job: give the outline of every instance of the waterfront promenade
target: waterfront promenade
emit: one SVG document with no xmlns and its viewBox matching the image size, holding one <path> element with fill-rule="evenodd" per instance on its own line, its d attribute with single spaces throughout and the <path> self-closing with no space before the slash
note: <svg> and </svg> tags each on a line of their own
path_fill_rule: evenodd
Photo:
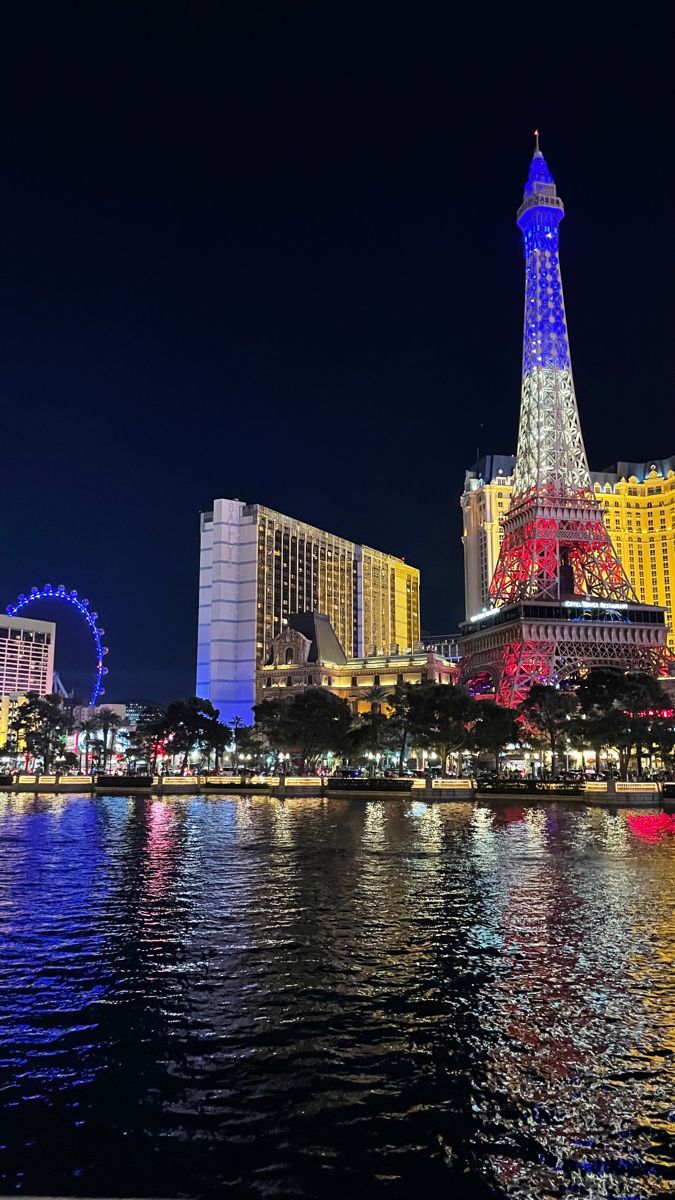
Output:
<svg viewBox="0 0 675 1200">
<path fill-rule="evenodd" d="M 675 784 L 664 784 L 657 781 L 587 781 L 577 784 L 528 780 L 482 783 L 471 778 L 399 778 L 368 777 L 343 779 L 335 776 L 201 775 L 186 776 L 164 775 L 147 776 L 97 775 L 33 775 L 20 773 L 0 778 L 0 790 L 19 793 L 143 794 L 187 796 L 198 792 L 232 794 L 267 794 L 278 797 L 303 796 L 314 798 L 343 794 L 359 797 L 401 798 L 403 794 L 435 802 L 465 801 L 469 799 L 559 801 L 580 801 L 587 804 L 606 804 L 627 806 L 675 803 Z"/>
</svg>

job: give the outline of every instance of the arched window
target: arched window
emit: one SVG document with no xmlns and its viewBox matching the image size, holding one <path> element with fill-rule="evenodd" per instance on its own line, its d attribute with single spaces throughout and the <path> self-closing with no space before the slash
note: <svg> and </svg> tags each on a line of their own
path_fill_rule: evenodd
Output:
<svg viewBox="0 0 675 1200">
<path fill-rule="evenodd" d="M 288 647 L 286 651 L 285 658 L 286 665 L 294 663 L 294 651 L 292 647 Z"/>
</svg>

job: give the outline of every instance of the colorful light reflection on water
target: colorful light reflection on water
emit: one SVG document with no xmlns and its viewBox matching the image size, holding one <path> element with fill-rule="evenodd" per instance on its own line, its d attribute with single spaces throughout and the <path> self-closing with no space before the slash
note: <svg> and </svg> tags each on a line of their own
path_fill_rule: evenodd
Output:
<svg viewBox="0 0 675 1200">
<path fill-rule="evenodd" d="M 657 813 L 637 813 L 628 815 L 628 821 L 632 831 L 635 835 L 648 841 L 656 841 L 665 836 L 675 834 L 675 816 L 661 812 Z"/>
<path fill-rule="evenodd" d="M 90 1195 L 358 1196 L 651 1197 L 675 1194 L 675 825 L 665 814 L 547 806 L 508 809 L 489 805 L 216 798 L 170 799 L 0 796 L 0 1190 Z"/>
</svg>

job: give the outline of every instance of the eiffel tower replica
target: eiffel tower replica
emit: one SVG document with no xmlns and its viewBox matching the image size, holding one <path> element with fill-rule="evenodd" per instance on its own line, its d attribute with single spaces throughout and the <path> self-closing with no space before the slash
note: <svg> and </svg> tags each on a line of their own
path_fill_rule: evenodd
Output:
<svg viewBox="0 0 675 1200">
<path fill-rule="evenodd" d="M 565 213 L 536 135 L 535 150 L 517 219 L 523 238 L 526 269 L 521 403 L 517 455 L 511 506 L 503 521 L 503 541 L 490 588 L 491 608 L 463 623 L 461 679 L 474 694 L 492 692 L 501 705 L 517 706 L 535 683 L 556 683 L 600 666 L 658 674 L 665 673 L 667 659 L 665 609 L 640 603 L 613 547 L 600 506 L 593 493 L 581 430 L 572 373 L 558 250 L 558 226 Z"/>
</svg>

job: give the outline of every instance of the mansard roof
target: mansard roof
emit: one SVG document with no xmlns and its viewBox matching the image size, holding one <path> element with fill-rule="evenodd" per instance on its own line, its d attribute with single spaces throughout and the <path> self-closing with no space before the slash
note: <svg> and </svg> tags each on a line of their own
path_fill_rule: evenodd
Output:
<svg viewBox="0 0 675 1200">
<path fill-rule="evenodd" d="M 336 635 L 328 616 L 318 612 L 301 612 L 289 614 L 287 621 L 287 627 L 295 630 L 307 638 L 311 644 L 308 658 L 308 662 L 317 662 L 340 665 L 345 664 L 347 660 L 345 653 Z"/>
</svg>

